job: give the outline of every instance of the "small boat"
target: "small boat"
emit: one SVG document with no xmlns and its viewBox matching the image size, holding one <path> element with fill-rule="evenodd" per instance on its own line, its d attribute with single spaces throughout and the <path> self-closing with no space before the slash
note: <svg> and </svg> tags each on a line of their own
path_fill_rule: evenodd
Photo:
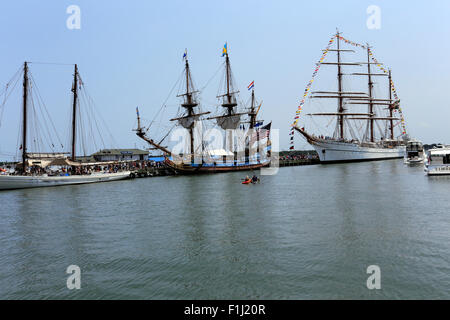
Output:
<svg viewBox="0 0 450 320">
<path fill-rule="evenodd" d="M 241 183 L 244 184 L 251 184 L 252 182 L 252 180 L 250 179 L 246 180 L 245 180 Z"/>
<path fill-rule="evenodd" d="M 424 162 L 425 154 L 423 146 L 423 144 L 419 141 L 412 139 L 414 140 L 409 140 L 406 145 L 406 150 L 404 159 L 404 163 L 407 164 L 413 165 L 415 164 L 419 164 Z"/>
<path fill-rule="evenodd" d="M 428 176 L 445 175 L 450 175 L 450 146 L 442 146 L 428 150 L 427 155 L 427 160 L 425 164 L 425 171 Z"/>
</svg>

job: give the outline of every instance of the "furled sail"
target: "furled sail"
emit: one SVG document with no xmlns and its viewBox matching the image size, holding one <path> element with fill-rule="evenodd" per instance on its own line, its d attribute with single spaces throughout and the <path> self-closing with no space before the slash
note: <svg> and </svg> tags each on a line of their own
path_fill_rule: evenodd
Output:
<svg viewBox="0 0 450 320">
<path fill-rule="evenodd" d="M 216 119 L 217 123 L 221 128 L 225 130 L 228 129 L 237 129 L 240 123 L 240 119 L 241 115 L 239 114 L 234 115 L 225 117 L 220 117 Z"/>
</svg>

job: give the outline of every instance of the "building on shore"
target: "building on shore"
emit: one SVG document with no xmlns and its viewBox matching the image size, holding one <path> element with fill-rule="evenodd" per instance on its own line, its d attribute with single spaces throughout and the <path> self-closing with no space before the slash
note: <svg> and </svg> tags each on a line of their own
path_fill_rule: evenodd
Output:
<svg viewBox="0 0 450 320">
<path fill-rule="evenodd" d="M 103 149 L 91 155 L 97 162 L 110 161 L 132 161 L 147 160 L 149 151 L 145 150 L 135 149 Z"/>
</svg>

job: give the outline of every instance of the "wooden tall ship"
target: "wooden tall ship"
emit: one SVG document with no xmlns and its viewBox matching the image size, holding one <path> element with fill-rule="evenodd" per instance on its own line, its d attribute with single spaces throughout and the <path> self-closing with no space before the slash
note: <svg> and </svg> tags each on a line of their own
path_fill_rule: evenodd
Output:
<svg viewBox="0 0 450 320">
<path fill-rule="evenodd" d="M 238 112 L 237 91 L 234 89 L 228 52 L 224 49 L 225 65 L 225 92 L 217 97 L 220 101 L 224 113 L 204 118 L 205 115 L 210 115 L 211 111 L 197 112 L 198 102 L 198 91 L 194 88 L 187 53 L 184 57 L 185 61 L 184 75 L 185 81 L 185 92 L 179 95 L 183 100 L 181 106 L 183 111 L 180 117 L 169 119 L 189 132 L 189 150 L 183 154 L 175 154 L 166 147 L 147 136 L 148 129 L 141 126 L 141 120 L 137 109 L 137 126 L 136 133 L 139 137 L 147 142 L 154 148 L 162 151 L 165 156 L 164 164 L 177 172 L 187 174 L 229 172 L 259 169 L 270 164 L 270 125 L 262 127 L 262 121 L 256 119 L 261 105 L 256 105 L 254 87 L 252 91 L 251 106 L 243 112 Z M 225 133 L 225 148 L 217 150 L 209 150 L 204 141 L 195 141 L 194 129 L 200 124 L 208 121 L 214 121 Z M 234 134 L 236 130 L 247 130 L 247 141 L 245 141 L 245 152 L 237 152 L 237 146 L 233 143 L 235 139 Z M 263 137 L 267 137 L 266 142 L 262 145 L 260 141 Z M 248 117 L 248 121 L 242 121 L 242 117 Z"/>
<path fill-rule="evenodd" d="M 23 66 L 23 85 L 22 108 L 22 139 L 20 148 L 22 152 L 22 162 L 16 166 L 16 172 L 9 174 L 4 174 L 0 175 L 0 190 L 55 186 L 93 183 L 120 180 L 129 178 L 131 172 L 127 171 L 123 171 L 111 173 L 105 173 L 101 172 L 89 174 L 80 174 L 72 175 L 68 174 L 51 176 L 47 174 L 35 174 L 29 171 L 30 167 L 38 164 L 40 165 L 45 162 L 47 166 L 59 166 L 79 168 L 83 165 L 86 166 L 94 164 L 76 162 L 77 113 L 78 101 L 78 88 L 80 79 L 77 64 L 74 65 L 74 77 L 71 91 L 73 96 L 72 105 L 71 138 L 71 150 L 70 157 L 65 156 L 65 153 L 53 154 L 45 154 L 37 152 L 31 152 L 28 148 L 28 142 L 29 134 L 28 130 L 30 82 L 29 77 L 29 67 L 26 61 Z"/>
<path fill-rule="evenodd" d="M 359 62 L 343 61 L 343 53 L 354 53 L 355 51 L 341 48 L 341 37 L 338 31 L 335 36 L 335 47 L 328 50 L 336 53 L 337 60 L 333 62 L 325 62 L 321 64 L 335 66 L 337 70 L 337 91 L 312 91 L 311 100 L 320 99 L 333 100 L 337 101 L 337 109 L 322 112 L 308 113 L 311 118 L 309 123 L 306 119 L 303 126 L 297 125 L 293 128 L 317 151 L 322 163 L 391 159 L 404 157 L 405 151 L 405 140 L 406 136 L 399 132 L 401 119 L 393 114 L 399 107 L 400 100 L 393 99 L 392 90 L 391 71 L 383 73 L 374 73 L 372 65 L 381 63 L 371 61 L 369 45 L 364 46 L 367 56 L 367 61 Z M 304 128 L 314 123 L 314 119 L 328 117 L 331 124 L 334 118 L 334 131 L 331 135 L 315 134 Z M 361 92 L 346 90 L 343 80 L 349 81 L 356 78 L 359 83 L 366 77 L 367 85 L 367 91 L 361 90 Z M 374 91 L 374 77 L 379 79 L 387 78 L 386 91 L 388 95 L 384 97 L 376 97 Z M 362 68 L 355 73 L 351 68 Z"/>
</svg>

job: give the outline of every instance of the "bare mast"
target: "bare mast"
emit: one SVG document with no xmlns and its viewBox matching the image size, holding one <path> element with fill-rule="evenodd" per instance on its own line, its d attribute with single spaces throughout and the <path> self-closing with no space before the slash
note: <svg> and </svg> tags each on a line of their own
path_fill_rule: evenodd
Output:
<svg viewBox="0 0 450 320">
<path fill-rule="evenodd" d="M 256 125 L 256 121 L 257 113 L 255 109 L 255 100 L 254 87 L 252 90 L 251 103 L 250 114 L 249 112 L 250 118 L 250 124 L 249 128 L 252 129 L 254 129 Z M 256 151 L 258 157 L 259 155 L 259 130 L 256 130 L 257 147 Z"/>
<path fill-rule="evenodd" d="M 71 159 L 72 161 L 76 161 L 76 119 L 77 111 L 76 113 L 78 93 L 77 91 L 78 83 L 78 71 L 77 64 L 75 64 L 74 71 L 74 78 L 72 90 L 73 94 L 73 98 L 72 119 L 72 148 Z"/>
<path fill-rule="evenodd" d="M 28 82 L 28 66 L 27 62 L 24 62 L 24 68 L 23 89 L 23 122 L 22 127 L 23 125 L 22 131 L 23 129 L 22 136 L 22 167 L 24 174 L 26 171 L 26 167 L 27 167 L 26 163 L 27 159 L 27 104 Z"/>
<path fill-rule="evenodd" d="M 374 119 L 373 100 L 372 93 L 373 85 L 371 75 L 371 71 L 370 64 L 371 66 L 370 59 L 370 48 L 368 43 L 367 45 L 367 54 L 368 82 L 369 103 L 369 119 L 370 141 L 374 143 Z"/>
<path fill-rule="evenodd" d="M 338 77 L 338 104 L 339 102 L 338 112 L 340 115 L 338 116 L 339 130 L 339 135 L 340 139 L 344 139 L 344 115 L 343 117 L 344 110 L 343 106 L 342 89 L 342 76 L 341 69 L 340 48 L 340 40 L 339 35 L 341 34 L 337 31 L 336 37 L 337 39 L 337 55 Z"/>
<path fill-rule="evenodd" d="M 389 69 L 388 79 L 389 81 L 389 99 L 391 104 L 389 106 L 389 117 L 391 118 L 390 121 L 390 139 L 393 140 L 394 138 L 393 118 L 393 113 L 392 94 L 392 87 L 391 74 L 391 70 Z"/>
</svg>

